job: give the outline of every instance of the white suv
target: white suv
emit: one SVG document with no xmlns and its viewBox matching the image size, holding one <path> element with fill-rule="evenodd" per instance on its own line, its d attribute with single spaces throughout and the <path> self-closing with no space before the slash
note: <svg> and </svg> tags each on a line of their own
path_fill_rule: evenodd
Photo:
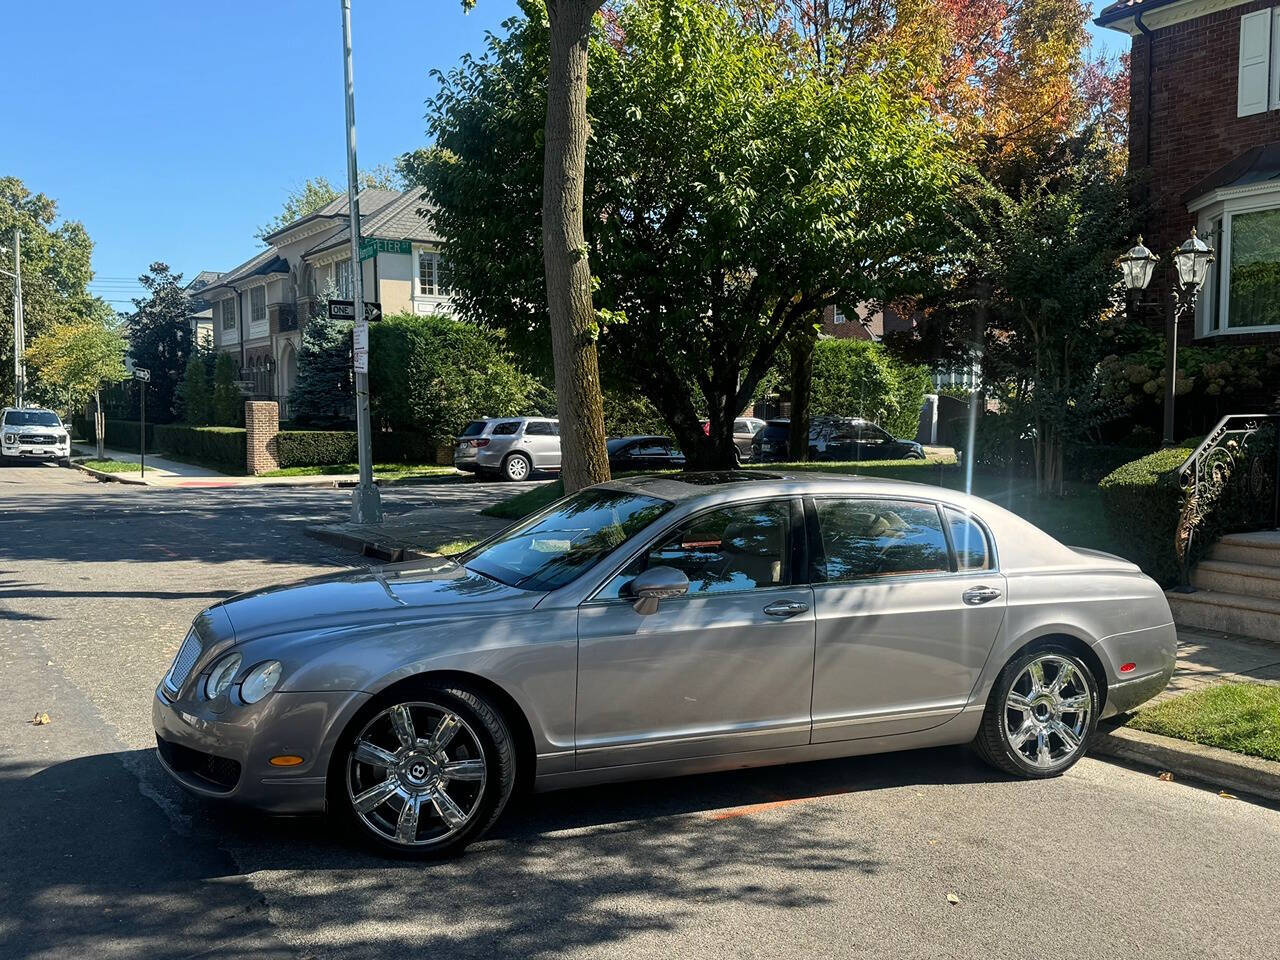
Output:
<svg viewBox="0 0 1280 960">
<path fill-rule="evenodd" d="M 66 462 L 70 459 L 70 436 L 57 414 L 49 410 L 34 408 L 5 408 L 0 419 L 0 455 L 5 459 L 57 459 Z"/>
</svg>

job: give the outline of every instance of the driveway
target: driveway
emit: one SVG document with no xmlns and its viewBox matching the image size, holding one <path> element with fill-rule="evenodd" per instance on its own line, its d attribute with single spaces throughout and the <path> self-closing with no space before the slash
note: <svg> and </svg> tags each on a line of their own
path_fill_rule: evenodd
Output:
<svg viewBox="0 0 1280 960">
<path fill-rule="evenodd" d="M 1034 957 L 1267 957 L 1280 955 L 1273 896 L 1280 871 L 1280 810 L 1088 758 L 1061 779 L 1034 783 L 1007 781 L 960 749 L 932 750 L 567 792 L 526 799 L 461 859 L 435 864 L 388 862 L 350 846 L 321 818 L 282 819 L 195 802 L 173 787 L 155 764 L 149 714 L 151 694 L 193 615 L 221 596 L 350 564 L 356 559 L 305 536 L 305 526 L 345 516 L 349 492 L 311 489 L 181 491 L 94 483 L 83 474 L 53 467 L 0 468 L 0 896 L 0 957 L 9 958 L 597 958 Z M 510 493 L 509 487 L 476 484 L 458 488 L 397 488 L 387 491 L 387 510 L 399 514 L 456 496 L 474 507 Z M 27 722 L 47 710 L 49 725 Z"/>
</svg>

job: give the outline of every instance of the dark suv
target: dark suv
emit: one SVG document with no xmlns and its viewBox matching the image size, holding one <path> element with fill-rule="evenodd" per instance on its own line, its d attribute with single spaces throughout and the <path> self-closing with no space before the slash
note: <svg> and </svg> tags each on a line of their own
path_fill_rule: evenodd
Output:
<svg viewBox="0 0 1280 960">
<path fill-rule="evenodd" d="M 925 458 L 924 448 L 917 441 L 894 438 L 876 424 L 857 418 L 824 416 L 811 419 L 809 437 L 809 456 L 812 461 L 863 461 Z M 790 421 L 781 419 L 769 421 L 753 441 L 753 460 L 766 462 L 781 462 L 789 459 Z"/>
</svg>

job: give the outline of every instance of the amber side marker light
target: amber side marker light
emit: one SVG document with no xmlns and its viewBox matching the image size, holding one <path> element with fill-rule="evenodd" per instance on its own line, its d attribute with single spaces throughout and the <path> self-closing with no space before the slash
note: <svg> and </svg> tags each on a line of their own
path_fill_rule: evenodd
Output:
<svg viewBox="0 0 1280 960">
<path fill-rule="evenodd" d="M 1120 672 L 1125 673 L 1133 671 L 1136 667 L 1136 663 L 1132 662 L 1124 663 L 1120 668 Z"/>
<path fill-rule="evenodd" d="M 274 766 L 283 767 L 289 767 L 299 765 L 304 762 L 304 758 L 296 755 L 281 755 L 270 758 L 269 763 Z"/>
</svg>

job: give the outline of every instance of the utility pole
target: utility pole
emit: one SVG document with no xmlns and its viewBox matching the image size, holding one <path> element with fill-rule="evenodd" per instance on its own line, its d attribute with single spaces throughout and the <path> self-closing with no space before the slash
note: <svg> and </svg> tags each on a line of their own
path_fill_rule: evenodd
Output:
<svg viewBox="0 0 1280 960">
<path fill-rule="evenodd" d="M 21 231 L 16 224 L 13 231 L 14 269 L 14 366 L 16 407 L 22 408 L 24 404 L 25 383 L 24 340 L 25 341 L 21 279 L 20 242 Z"/>
<path fill-rule="evenodd" d="M 352 276 L 352 293 L 355 326 L 354 341 L 357 348 L 353 352 L 359 463 L 359 482 L 353 493 L 351 518 L 354 523 L 368 524 L 382 522 L 380 491 L 373 482 L 368 376 L 368 325 L 364 311 L 362 283 L 362 263 L 360 259 L 360 220 L 358 202 L 358 169 L 356 155 L 356 142 L 352 47 L 350 17 L 350 0 L 341 0 L 343 37 L 348 188 Z M 367 347 L 362 351 L 358 348 L 362 343 Z"/>
</svg>

